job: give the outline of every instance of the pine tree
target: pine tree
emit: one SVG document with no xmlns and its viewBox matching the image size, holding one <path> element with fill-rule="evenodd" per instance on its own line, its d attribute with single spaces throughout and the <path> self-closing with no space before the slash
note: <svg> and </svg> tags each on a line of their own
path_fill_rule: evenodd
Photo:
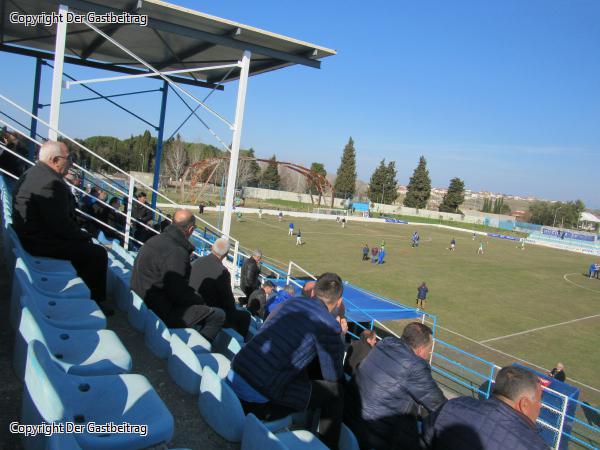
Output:
<svg viewBox="0 0 600 450">
<path fill-rule="evenodd" d="M 278 172 L 278 167 L 275 154 L 270 159 L 268 164 L 262 173 L 261 180 L 261 186 L 268 189 L 279 190 L 281 181 L 280 176 Z"/>
<path fill-rule="evenodd" d="M 403 203 L 407 207 L 422 209 L 426 208 L 428 199 L 430 198 L 431 192 L 431 183 L 428 170 L 426 168 L 426 161 L 423 155 L 421 156 L 417 167 L 414 171 L 413 175 L 410 180 L 407 189 L 407 193 Z"/>
<path fill-rule="evenodd" d="M 336 197 L 341 198 L 349 198 L 354 195 L 356 186 L 356 153 L 354 147 L 354 141 L 350 136 L 349 140 L 344 149 L 340 165 L 337 171 L 337 174 L 334 186 Z"/>
<path fill-rule="evenodd" d="M 259 181 L 261 173 L 260 167 L 256 161 L 257 160 L 250 160 L 248 163 L 248 168 L 249 172 L 248 177 L 246 181 L 246 186 L 256 187 Z M 254 150 L 251 148 L 246 151 L 244 156 L 251 158 L 255 158 Z"/>
<path fill-rule="evenodd" d="M 368 196 L 369 200 L 375 203 L 392 204 L 396 199 L 398 195 L 398 190 L 396 176 L 395 162 L 391 162 L 386 165 L 384 158 L 380 163 L 373 173 L 370 180 L 368 191 Z"/>
<path fill-rule="evenodd" d="M 310 171 L 314 173 L 322 175 L 324 178 L 327 174 L 326 169 L 322 163 L 314 162 L 313 162 L 310 167 Z M 311 194 L 315 195 L 319 194 L 319 191 L 315 182 L 310 182 L 309 180 L 309 184 L 307 188 L 307 193 L 311 193 Z"/>
<path fill-rule="evenodd" d="M 396 162 L 392 161 L 388 163 L 386 170 L 386 179 L 384 201 L 387 204 L 392 204 L 397 198 L 399 194 L 398 193 L 397 172 L 395 167 L 395 163 Z"/>
<path fill-rule="evenodd" d="M 447 192 L 444 196 L 442 202 L 439 207 L 439 211 L 442 212 L 460 213 L 459 207 L 464 201 L 464 193 L 465 195 L 464 183 L 461 179 L 456 177 L 450 180 L 450 183 Z"/>
</svg>

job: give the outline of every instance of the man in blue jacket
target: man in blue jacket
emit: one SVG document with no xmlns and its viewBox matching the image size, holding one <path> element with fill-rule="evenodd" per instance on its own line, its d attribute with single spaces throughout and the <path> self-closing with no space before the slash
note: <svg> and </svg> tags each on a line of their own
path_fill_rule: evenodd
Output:
<svg viewBox="0 0 600 450">
<path fill-rule="evenodd" d="M 420 439 L 418 428 L 419 406 L 431 413 L 446 401 L 445 396 L 432 378 L 428 362 L 433 343 L 431 329 L 423 324 L 414 321 L 406 326 L 401 338 L 389 337 L 378 343 L 358 367 L 346 391 L 344 415 L 344 422 L 352 429 L 363 449 L 396 449 L 411 450 L 420 448 Z"/>
<path fill-rule="evenodd" d="M 337 448 L 343 414 L 343 390 L 340 382 L 343 378 L 343 362 L 344 345 L 342 341 L 340 325 L 330 313 L 342 295 L 343 285 L 339 275 L 326 272 L 317 279 L 314 289 L 315 298 L 297 297 L 283 303 L 275 315 L 265 322 L 253 339 L 248 342 L 234 358 L 228 379 L 242 403 L 245 413 L 253 413 L 262 420 L 274 420 L 295 412 L 320 409 L 319 435 L 322 441 L 331 448 Z M 320 370 L 320 379 L 310 379 L 309 366 L 316 365 Z"/>
<path fill-rule="evenodd" d="M 542 387 L 537 376 L 528 370 L 520 367 L 509 366 L 500 370 L 496 378 L 491 398 L 486 400 L 477 400 L 470 397 L 460 397 L 449 401 L 437 412 L 428 418 L 425 429 L 425 442 L 431 450 L 460 450 L 464 449 L 485 450 L 545 450 L 549 448 L 539 435 L 535 423 L 539 415 L 541 404 Z"/>
</svg>

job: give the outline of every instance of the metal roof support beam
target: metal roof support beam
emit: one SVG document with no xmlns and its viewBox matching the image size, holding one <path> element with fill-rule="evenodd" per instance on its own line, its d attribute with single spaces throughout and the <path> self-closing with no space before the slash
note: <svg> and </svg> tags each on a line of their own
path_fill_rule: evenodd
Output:
<svg viewBox="0 0 600 450">
<path fill-rule="evenodd" d="M 158 92 L 163 89 L 159 88 L 157 89 L 153 89 L 138 91 L 131 92 L 118 94 L 104 95 L 98 95 L 94 97 L 90 97 L 73 100 L 67 101 L 61 101 L 61 105 L 77 103 L 96 100 L 106 99 L 125 96 L 143 94 L 147 93 Z M 38 108 L 43 108 L 49 106 L 49 104 L 40 104 Z"/>
<path fill-rule="evenodd" d="M 166 61 L 162 64 L 156 66 L 157 69 L 160 70 L 171 65 L 175 63 L 182 63 L 186 59 L 204 52 L 207 50 L 216 46 L 216 44 L 212 43 L 204 43 L 192 46 L 182 52 L 178 56 Z"/>
<path fill-rule="evenodd" d="M 30 128 L 30 137 L 35 140 L 37 136 L 37 119 L 34 117 L 38 115 L 38 110 L 40 106 L 39 101 L 40 90 L 41 80 L 41 74 L 43 62 L 41 58 L 36 58 L 36 66 L 34 80 L 34 84 L 32 106 L 31 115 L 32 113 Z M 35 144 L 31 141 L 29 144 L 29 152 L 28 156 L 30 161 L 34 161 L 35 155 Z"/>
<path fill-rule="evenodd" d="M 154 176 L 152 188 L 153 188 L 151 203 L 152 210 L 156 209 L 157 197 L 156 191 L 158 191 L 159 185 L 162 154 L 165 122 L 165 117 L 169 84 L 165 79 L 163 83 L 160 115 L 157 141 L 155 158 L 154 163 Z"/>
<path fill-rule="evenodd" d="M 49 121 L 50 127 L 48 133 L 48 139 L 56 141 L 58 137 L 56 130 L 58 129 L 60 110 L 60 106 L 62 87 L 62 80 L 66 39 L 67 24 L 66 15 L 68 8 L 66 5 L 60 4 L 58 13 L 61 19 L 57 24 L 55 48 L 55 53 L 53 75 L 50 112 Z"/>
<path fill-rule="evenodd" d="M 244 116 L 245 102 L 249 73 L 251 54 L 247 49 L 243 54 L 241 62 L 241 71 L 239 81 L 235 116 L 228 174 L 222 231 L 223 235 L 230 236 L 231 218 L 235 193 L 241 136 Z"/>
</svg>

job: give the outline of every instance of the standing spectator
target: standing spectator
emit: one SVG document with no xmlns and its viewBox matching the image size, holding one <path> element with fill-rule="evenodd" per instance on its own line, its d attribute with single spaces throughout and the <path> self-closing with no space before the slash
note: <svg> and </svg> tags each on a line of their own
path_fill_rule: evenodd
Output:
<svg viewBox="0 0 600 450">
<path fill-rule="evenodd" d="M 266 280 L 261 287 L 255 290 L 249 297 L 248 301 L 247 308 L 253 316 L 258 317 L 262 319 L 266 318 L 266 306 L 275 289 L 274 285 L 270 280 Z"/>
<path fill-rule="evenodd" d="M 418 428 L 418 406 L 424 407 L 430 414 L 445 402 L 446 398 L 432 377 L 428 361 L 432 350 L 433 342 L 431 329 L 423 324 L 414 321 L 406 326 L 401 338 L 389 337 L 378 343 L 358 367 L 346 391 L 345 422 L 352 430 L 358 439 L 361 448 L 376 449 L 418 449 L 420 438 Z"/>
<path fill-rule="evenodd" d="M 142 298 L 149 308 L 170 328 L 200 327 L 200 334 L 212 342 L 221 329 L 225 318 L 224 311 L 206 305 L 206 301 L 189 287 L 190 267 L 190 256 L 194 248 L 188 239 L 194 231 L 195 218 L 188 210 L 175 210 L 172 224 L 167 227 L 164 232 L 151 238 L 142 247 L 135 261 L 131 277 L 131 289 Z"/>
<path fill-rule="evenodd" d="M 288 300 L 296 296 L 296 291 L 294 285 L 288 283 L 284 288 L 280 290 L 267 301 L 265 315 L 262 319 L 266 319 L 274 310 L 277 306 Z"/>
<path fill-rule="evenodd" d="M 244 339 L 247 335 L 251 319 L 251 315 L 248 311 L 238 310 L 235 305 L 235 299 L 232 290 L 231 276 L 229 270 L 223 265 L 222 261 L 228 253 L 230 248 L 230 241 L 226 238 L 218 238 L 212 246 L 211 253 L 198 259 L 192 263 L 191 272 L 189 283 L 194 290 L 203 297 L 208 305 L 215 308 L 220 308 L 225 312 L 226 318 L 224 326 L 234 328 Z"/>
<path fill-rule="evenodd" d="M 474 449 L 497 450 L 550 450 L 538 433 L 535 422 L 540 413 L 542 390 L 538 376 L 524 368 L 509 366 L 501 369 L 496 377 L 491 399 L 479 400 L 469 397 L 459 397 L 450 400 L 426 420 L 424 438 L 427 448 L 433 450 L 453 450 Z"/>
<path fill-rule="evenodd" d="M 369 248 L 367 243 L 365 243 L 362 250 L 362 261 L 368 261 L 369 257 Z"/>
<path fill-rule="evenodd" d="M 425 308 L 426 300 L 428 292 L 428 288 L 424 280 L 421 285 L 418 288 L 417 297 L 416 301 L 417 309 L 421 309 L 424 310 Z"/>
<path fill-rule="evenodd" d="M 262 258 L 262 254 L 260 250 L 255 250 L 249 258 L 248 257 L 242 266 L 240 276 L 240 287 L 246 297 L 249 298 L 252 293 L 260 287 L 260 265 Z"/>
<path fill-rule="evenodd" d="M 202 215 L 204 214 L 205 205 L 203 204 L 199 204 L 198 206 L 199 214 Z"/>
<path fill-rule="evenodd" d="M 301 236 L 301 232 L 299 228 L 296 237 L 296 246 L 301 246 L 303 244 L 302 241 Z"/>
<path fill-rule="evenodd" d="M 373 264 L 377 262 L 378 258 L 379 248 L 375 246 L 374 245 L 371 249 L 371 253 L 372 259 L 371 261 Z"/>
<path fill-rule="evenodd" d="M 564 370 L 564 365 L 560 362 L 558 362 L 554 368 L 548 373 L 551 377 L 559 381 L 564 382 L 566 381 L 566 374 Z"/>
<path fill-rule="evenodd" d="M 294 232 L 294 223 L 290 221 L 288 231 L 288 236 L 293 236 Z"/>
<path fill-rule="evenodd" d="M 67 173 L 72 163 L 71 155 L 66 144 L 47 140 L 40 148 L 38 162 L 20 177 L 13 189 L 13 227 L 24 249 L 33 255 L 67 260 L 72 263 L 77 273 L 89 287 L 92 298 L 98 302 L 106 301 L 107 252 L 104 248 L 92 243 L 90 234 L 82 230 L 75 218 L 75 200 L 63 178 Z"/>
<path fill-rule="evenodd" d="M 228 378 L 234 390 L 240 399 L 245 413 L 252 413 L 262 420 L 274 420 L 294 412 L 320 409 L 319 437 L 329 448 L 337 448 L 339 439 L 344 404 L 342 387 L 343 367 L 342 363 L 344 346 L 340 338 L 341 332 L 340 325 L 329 313 L 342 295 L 343 283 L 338 275 L 326 272 L 319 277 L 314 288 L 315 299 L 299 298 L 284 303 L 278 311 L 241 350 L 234 358 Z M 311 363 L 318 363 L 321 376 L 311 380 L 308 368 Z"/>
<path fill-rule="evenodd" d="M 344 372 L 351 376 L 354 374 L 357 368 L 377 343 L 377 336 L 375 330 L 363 330 L 359 340 L 354 340 L 348 349 L 345 360 L 344 367 Z"/>
<path fill-rule="evenodd" d="M 151 228 L 153 219 L 153 214 L 147 202 L 147 196 L 145 192 L 139 192 L 136 197 L 139 202 L 134 202 L 132 209 L 132 215 L 134 219 Z M 143 243 L 155 234 L 144 226 L 137 222 L 134 234 L 135 239 Z"/>
</svg>

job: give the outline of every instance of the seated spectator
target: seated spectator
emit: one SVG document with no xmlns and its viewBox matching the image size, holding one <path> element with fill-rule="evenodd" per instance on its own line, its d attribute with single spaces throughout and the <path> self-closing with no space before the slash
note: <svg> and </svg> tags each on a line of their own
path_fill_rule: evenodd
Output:
<svg viewBox="0 0 600 450">
<path fill-rule="evenodd" d="M 26 170 L 30 165 L 11 152 L 11 151 L 27 159 L 28 159 L 28 149 L 16 132 L 10 132 L 4 127 L 0 132 L 0 143 L 10 150 L 8 151 L 1 147 L 0 148 L 0 167 L 10 173 L 19 178 Z"/>
<path fill-rule="evenodd" d="M 564 369 L 564 365 L 560 362 L 558 362 L 554 368 L 547 374 L 558 381 L 565 382 L 566 380 L 566 375 Z"/>
<path fill-rule="evenodd" d="M 153 217 L 153 213 L 147 202 L 147 196 L 145 192 L 139 192 L 136 197 L 139 202 L 133 202 L 132 211 L 132 217 L 142 224 L 135 222 L 135 227 L 134 238 L 143 243 L 147 241 L 151 237 L 156 234 L 144 226 L 145 225 L 152 228 Z"/>
<path fill-rule="evenodd" d="M 259 289 L 255 290 L 250 296 L 248 300 L 247 308 L 251 313 L 254 316 L 264 319 L 266 314 L 266 305 L 268 300 L 274 292 L 275 288 L 274 284 L 270 281 L 266 280 Z"/>
<path fill-rule="evenodd" d="M 246 297 L 249 298 L 252 293 L 260 287 L 260 282 L 259 277 L 260 273 L 260 269 L 259 265 L 262 258 L 262 254 L 260 250 L 255 250 L 250 257 L 245 260 L 241 268 L 240 281 L 240 287 Z"/>
<path fill-rule="evenodd" d="M 209 306 L 222 309 L 225 312 L 226 318 L 224 326 L 234 328 L 244 339 L 247 335 L 251 319 L 251 315 L 248 311 L 238 310 L 235 305 L 235 299 L 232 290 L 231 276 L 229 270 L 223 265 L 222 261 L 228 253 L 230 248 L 230 241 L 226 238 L 221 238 L 216 240 L 211 249 L 211 253 L 198 259 L 192 263 L 189 284 L 193 290 L 201 295 Z"/>
<path fill-rule="evenodd" d="M 414 321 L 406 326 L 401 338 L 389 337 L 378 343 L 357 368 L 354 375 L 347 388 L 344 421 L 354 432 L 362 448 L 375 449 L 418 449 L 420 438 L 418 428 L 418 411 L 420 406 L 432 413 L 445 402 L 446 398 L 432 377 L 428 362 L 433 346 L 432 331 L 428 326 Z"/>
<path fill-rule="evenodd" d="M 131 289 L 142 298 L 147 305 L 168 327 L 175 328 L 196 327 L 206 339 L 212 342 L 221 329 L 226 316 L 222 310 L 208 306 L 203 298 L 188 286 L 190 271 L 190 256 L 194 248 L 188 240 L 194 230 L 195 218 L 188 210 L 176 210 L 173 224 L 166 228 L 165 232 L 150 239 L 142 247 L 135 261 L 131 277 Z"/>
<path fill-rule="evenodd" d="M 302 288 L 302 293 L 301 295 L 306 298 L 313 298 L 314 296 L 314 290 L 315 282 L 313 281 L 308 281 L 310 282 L 306 282 Z"/>
<path fill-rule="evenodd" d="M 336 274 L 324 273 L 316 282 L 314 299 L 299 298 L 283 303 L 277 314 L 268 321 L 234 358 L 228 378 L 234 390 L 240 399 L 245 413 L 252 413 L 262 420 L 273 420 L 295 412 L 320 409 L 319 433 L 323 442 L 331 448 L 337 448 L 343 412 L 343 391 L 340 381 L 343 377 L 342 362 L 344 347 L 340 337 L 341 330 L 337 322 L 329 313 L 343 292 L 342 280 Z M 309 379 L 308 365 L 318 363 L 321 379 Z"/>
<path fill-rule="evenodd" d="M 347 351 L 344 366 L 344 372 L 349 375 L 352 376 L 360 364 L 365 358 L 376 344 L 377 342 L 377 336 L 375 330 L 363 330 L 359 340 L 354 340 Z"/>
<path fill-rule="evenodd" d="M 112 197 L 109 202 L 111 208 L 107 208 L 107 224 L 111 227 L 117 230 L 117 231 L 112 230 L 108 228 L 105 230 L 105 234 L 108 239 L 117 239 L 122 244 L 124 240 L 124 236 L 116 231 L 125 232 L 126 217 L 120 213 L 121 201 L 118 197 Z"/>
<path fill-rule="evenodd" d="M 295 288 L 292 284 L 287 284 L 284 288 L 280 290 L 267 301 L 266 307 L 266 311 L 265 320 L 276 308 L 276 307 L 296 295 Z"/>
<path fill-rule="evenodd" d="M 108 218 L 109 208 L 104 204 L 107 202 L 108 196 L 106 192 L 102 190 L 98 189 L 97 194 L 97 200 L 92 205 L 91 209 L 92 213 L 91 215 L 98 220 L 106 224 L 108 223 Z M 97 237 L 98 233 L 102 230 L 106 236 L 107 228 L 98 222 L 93 222 L 96 228 L 96 232 L 95 236 Z"/>
<path fill-rule="evenodd" d="M 67 173 L 72 162 L 70 153 L 65 144 L 53 141 L 47 141 L 40 148 L 38 162 L 22 175 L 13 189 L 13 227 L 24 249 L 33 255 L 67 260 L 71 262 L 77 273 L 90 289 L 92 298 L 98 302 L 106 301 L 107 252 L 104 248 L 92 243 L 90 234 L 81 229 L 75 218 L 75 200 L 63 178 Z"/>
<path fill-rule="evenodd" d="M 535 423 L 540 413 L 542 389 L 538 377 L 526 369 L 512 366 L 508 366 L 498 372 L 490 399 L 479 400 L 468 397 L 461 397 L 450 400 L 426 420 L 424 438 L 427 448 L 434 450 L 456 450 L 471 449 L 494 450 L 548 450 L 549 448 L 539 435 Z"/>
</svg>

